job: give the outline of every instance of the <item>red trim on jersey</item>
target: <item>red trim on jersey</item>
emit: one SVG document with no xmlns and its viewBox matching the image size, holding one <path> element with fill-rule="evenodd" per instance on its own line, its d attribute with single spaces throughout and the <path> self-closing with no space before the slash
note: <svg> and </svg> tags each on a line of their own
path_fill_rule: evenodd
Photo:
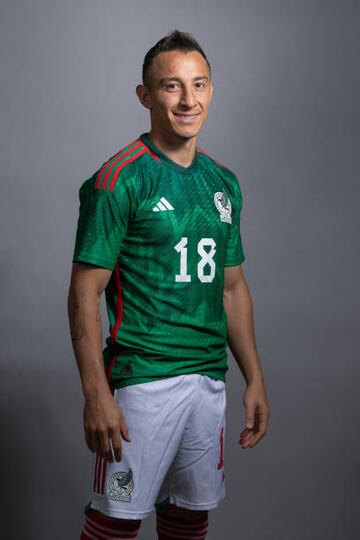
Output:
<svg viewBox="0 0 360 540">
<path fill-rule="evenodd" d="M 113 176 L 113 178 L 111 182 L 109 187 L 109 191 L 113 190 L 119 177 L 121 171 L 125 166 L 134 161 L 139 157 L 145 153 L 148 153 L 148 148 L 143 145 L 142 144 L 142 148 L 139 148 L 139 151 L 133 156 L 124 162 L 118 167 Z"/>
<path fill-rule="evenodd" d="M 197 152 L 201 153 L 205 155 L 207 155 L 202 149 L 198 148 L 197 147 Z"/>
<path fill-rule="evenodd" d="M 97 179 L 95 186 L 96 189 L 99 188 L 100 182 L 101 177 L 104 172 L 106 168 L 112 160 L 119 156 L 121 153 L 128 149 L 131 145 L 140 140 L 141 139 L 136 139 L 132 141 L 126 146 L 113 155 L 110 159 L 107 160 L 101 168 L 98 174 Z"/>
<path fill-rule="evenodd" d="M 150 154 L 156 161 L 161 161 L 159 156 L 157 156 L 139 137 L 122 149 L 112 157 L 103 165 L 98 174 L 95 186 L 96 189 L 106 189 L 111 172 L 118 163 L 120 161 L 135 150 L 138 148 L 139 152 L 121 164 L 115 172 L 108 190 L 113 190 L 115 186 L 120 173 L 123 167 L 136 159 L 146 152 Z M 132 148 L 129 147 L 137 142 L 137 145 Z M 104 175 L 103 182 L 100 181 Z"/>
<path fill-rule="evenodd" d="M 151 150 L 151 148 L 142 141 L 144 145 L 147 149 L 150 154 L 155 160 L 160 161 L 161 161 L 161 158 Z"/>
<path fill-rule="evenodd" d="M 119 263 L 116 263 L 114 270 L 115 280 L 117 292 L 116 318 L 116 320 L 111 332 L 111 340 L 113 344 L 116 343 L 116 338 L 118 330 L 122 321 L 123 313 L 123 304 L 122 291 L 120 275 L 119 270 Z"/>
<path fill-rule="evenodd" d="M 112 171 L 117 164 L 124 158 L 130 154 L 134 151 L 141 148 L 145 147 L 139 138 L 138 143 L 138 144 L 124 152 L 119 155 L 110 165 L 104 177 L 101 187 L 102 189 L 106 189 L 107 184 Z M 116 176 L 116 171 L 115 174 Z"/>
<path fill-rule="evenodd" d="M 107 373 L 107 378 L 109 385 L 110 383 L 111 377 L 113 368 L 116 362 L 117 356 L 114 356 L 111 360 L 108 366 Z"/>
</svg>

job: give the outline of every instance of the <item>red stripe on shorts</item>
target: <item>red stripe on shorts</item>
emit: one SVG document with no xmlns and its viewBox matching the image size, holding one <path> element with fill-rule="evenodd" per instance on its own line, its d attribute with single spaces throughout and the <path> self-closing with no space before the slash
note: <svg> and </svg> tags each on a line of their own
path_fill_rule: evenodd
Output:
<svg viewBox="0 0 360 540">
<path fill-rule="evenodd" d="M 99 457 L 97 454 L 95 465 L 94 472 L 93 489 L 94 493 L 96 490 L 96 484 L 97 476 L 97 472 Z"/>
<path fill-rule="evenodd" d="M 100 457 L 99 456 L 97 471 L 96 488 L 96 492 L 100 494 L 100 478 L 102 462 L 102 458 Z"/>
<path fill-rule="evenodd" d="M 107 462 L 104 458 L 103 461 L 101 475 L 102 473 L 101 486 L 100 494 L 104 495 L 104 490 L 105 482 L 106 472 Z"/>
</svg>

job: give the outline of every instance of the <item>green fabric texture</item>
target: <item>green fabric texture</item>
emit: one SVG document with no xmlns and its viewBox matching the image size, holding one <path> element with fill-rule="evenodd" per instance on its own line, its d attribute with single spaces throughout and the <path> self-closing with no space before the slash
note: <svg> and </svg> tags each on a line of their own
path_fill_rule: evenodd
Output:
<svg viewBox="0 0 360 540">
<path fill-rule="evenodd" d="M 192 164 L 186 168 L 174 162 L 152 143 L 146 133 L 106 163 L 80 186 L 80 207 L 73 261 L 89 263 L 112 270 L 112 274 L 105 291 L 110 333 L 103 355 L 106 369 L 111 365 L 111 386 L 115 388 L 187 373 L 200 373 L 225 382 L 225 375 L 228 368 L 226 348 L 226 316 L 223 305 L 224 267 L 242 264 L 245 259 L 240 232 L 241 191 L 235 174 L 198 149 Z"/>
</svg>

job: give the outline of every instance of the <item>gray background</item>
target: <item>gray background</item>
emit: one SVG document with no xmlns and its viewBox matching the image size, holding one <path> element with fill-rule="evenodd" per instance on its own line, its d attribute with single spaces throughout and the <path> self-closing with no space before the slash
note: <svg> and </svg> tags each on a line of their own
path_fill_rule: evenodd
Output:
<svg viewBox="0 0 360 540">
<path fill-rule="evenodd" d="M 227 497 L 218 509 L 210 513 L 209 539 L 273 540 L 348 540 L 358 538 L 359 427 L 359 288 L 358 211 L 359 189 L 359 68 L 360 5 L 356 1 L 198 0 L 137 2 L 108 0 L 9 0 L 1 4 L 0 50 L 1 58 L 1 355 L 1 536 L 8 540 L 78 539 L 90 480 L 91 455 L 86 449 L 82 433 L 82 397 L 68 332 L 66 301 L 78 208 L 78 186 L 106 159 L 149 127 L 148 112 L 139 105 L 134 91 L 146 50 L 173 28 L 193 32 L 206 51 L 213 68 L 215 91 L 211 113 L 198 141 L 202 148 L 238 173 L 244 199 L 242 231 L 246 253 L 245 272 L 253 295 L 257 341 L 266 378 L 272 414 L 269 432 L 255 449 L 242 450 L 237 442 L 244 425 L 243 380 L 234 360 L 229 356 L 226 450 Z M 155 539 L 154 515 L 143 522 L 140 539 Z"/>
</svg>

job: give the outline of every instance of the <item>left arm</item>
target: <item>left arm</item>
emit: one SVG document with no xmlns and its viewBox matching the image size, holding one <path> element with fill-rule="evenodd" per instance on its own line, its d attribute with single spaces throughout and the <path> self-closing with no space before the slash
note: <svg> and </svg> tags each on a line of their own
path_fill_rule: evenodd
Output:
<svg viewBox="0 0 360 540">
<path fill-rule="evenodd" d="M 227 337 L 229 346 L 246 382 L 247 386 L 243 399 L 245 410 L 245 428 L 241 433 L 239 442 L 243 448 L 252 447 L 265 435 L 270 415 L 270 411 L 265 387 L 265 383 L 256 346 L 254 331 L 252 300 L 250 294 L 241 265 L 229 266 L 224 268 L 224 307 L 227 318 Z"/>
</svg>

